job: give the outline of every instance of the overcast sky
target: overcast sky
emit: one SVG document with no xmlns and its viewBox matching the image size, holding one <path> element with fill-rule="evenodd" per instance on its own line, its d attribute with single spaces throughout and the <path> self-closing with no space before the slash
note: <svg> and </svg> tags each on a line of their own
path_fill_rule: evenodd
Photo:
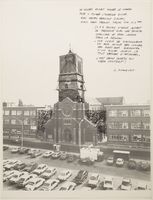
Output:
<svg viewBox="0 0 153 200">
<path fill-rule="evenodd" d="M 59 64 L 59 56 L 68 53 L 70 42 L 72 50 L 83 58 L 83 68 L 86 90 L 87 88 L 86 96 L 93 97 L 105 97 L 124 96 L 127 103 L 146 103 L 150 98 L 150 27 L 151 27 L 149 15 L 150 10 L 148 1 L 142 4 L 138 3 L 134 5 L 131 1 L 127 3 L 114 4 L 109 1 L 99 1 L 102 5 L 94 3 L 97 1 L 90 1 L 90 4 L 85 2 L 80 4 L 75 1 L 59 1 L 39 0 L 28 1 L 18 0 L 2 1 L 0 7 L 0 15 L 2 15 L 1 28 L 1 44 L 0 48 L 2 57 L 2 93 L 3 101 L 9 101 L 17 102 L 20 97 L 24 104 L 44 105 L 49 104 L 53 105 L 57 101 L 58 97 L 56 89 L 58 84 Z M 84 7 L 91 7 L 94 6 L 107 7 L 122 6 L 133 7 L 133 16 L 139 16 L 140 20 L 143 20 L 143 48 L 141 52 L 141 56 L 130 62 L 126 63 L 124 67 L 136 68 L 135 72 L 113 72 L 114 64 L 99 64 L 96 60 L 96 47 L 94 42 L 95 38 L 93 26 L 89 25 L 80 24 L 79 13 L 79 8 Z M 122 67 L 123 63 L 119 65 Z"/>
</svg>

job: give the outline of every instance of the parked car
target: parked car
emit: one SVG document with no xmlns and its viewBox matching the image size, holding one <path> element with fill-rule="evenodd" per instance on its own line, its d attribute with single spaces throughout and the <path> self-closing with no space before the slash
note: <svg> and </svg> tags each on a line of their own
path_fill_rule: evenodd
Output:
<svg viewBox="0 0 153 200">
<path fill-rule="evenodd" d="M 121 186 L 120 184 L 119 189 L 129 191 L 133 188 L 132 187 L 131 179 L 127 178 L 123 178 L 122 181 Z"/>
<path fill-rule="evenodd" d="M 39 150 L 34 151 L 33 154 L 32 152 L 30 156 L 32 157 L 30 158 L 35 158 L 41 155 L 43 153 Z"/>
<path fill-rule="evenodd" d="M 58 152 L 54 152 L 51 156 L 53 159 L 57 159 L 60 158 L 61 154 L 61 152 L 57 151 Z"/>
<path fill-rule="evenodd" d="M 18 188 L 22 188 L 26 186 L 31 180 L 31 179 L 39 177 L 35 174 L 26 174 L 22 176 L 17 182 L 17 186 Z"/>
<path fill-rule="evenodd" d="M 48 158 L 52 156 L 51 155 L 55 152 L 51 151 L 46 151 L 43 155 L 44 158 Z"/>
<path fill-rule="evenodd" d="M 40 176 L 41 178 L 48 179 L 54 175 L 57 171 L 57 169 L 53 167 L 51 168 L 47 168 Z"/>
<path fill-rule="evenodd" d="M 90 158 L 81 158 L 83 159 L 79 159 L 79 163 L 81 164 L 88 165 L 89 166 L 94 164 L 94 160 L 93 162 Z"/>
<path fill-rule="evenodd" d="M 56 179 L 51 179 L 47 180 L 44 184 L 39 190 L 42 191 L 51 191 L 57 187 L 59 185 L 60 181 Z"/>
<path fill-rule="evenodd" d="M 86 186 L 84 186 L 80 188 L 79 191 L 91 191 L 92 189 L 93 188 Z"/>
<path fill-rule="evenodd" d="M 66 160 L 67 158 L 67 153 L 66 152 L 62 152 L 60 156 L 60 160 Z"/>
<path fill-rule="evenodd" d="M 124 159 L 120 158 L 117 158 L 116 162 L 116 166 L 121 167 L 124 165 Z"/>
<path fill-rule="evenodd" d="M 140 183 L 133 189 L 136 190 L 147 190 L 148 188 L 147 184 L 143 183 L 142 183 L 138 182 Z"/>
<path fill-rule="evenodd" d="M 4 172 L 3 177 L 3 182 L 7 181 L 7 180 L 13 176 L 16 172 L 19 172 L 16 170 L 11 170 Z"/>
<path fill-rule="evenodd" d="M 72 174 L 73 173 L 69 170 L 64 170 L 60 172 L 58 176 L 58 178 L 60 181 L 64 181 L 68 179 Z"/>
<path fill-rule="evenodd" d="M 77 175 L 73 180 L 73 182 L 77 184 L 77 185 L 81 184 L 87 179 L 88 175 L 88 171 L 84 170 L 80 170 Z"/>
<path fill-rule="evenodd" d="M 107 164 L 109 165 L 113 165 L 114 163 L 114 158 L 111 156 L 107 158 Z"/>
<path fill-rule="evenodd" d="M 3 167 L 6 167 L 4 166 L 8 164 L 14 159 L 5 159 L 7 160 L 3 160 Z"/>
<path fill-rule="evenodd" d="M 29 182 L 25 187 L 25 190 L 30 191 L 36 190 L 37 189 L 42 186 L 45 181 L 45 179 L 41 178 L 32 178 Z"/>
<path fill-rule="evenodd" d="M 62 185 L 59 189 L 61 191 L 71 191 L 75 190 L 76 186 L 77 185 L 73 182 L 66 182 L 66 183 Z"/>
<path fill-rule="evenodd" d="M 24 154 L 28 153 L 29 149 L 30 148 L 21 147 L 19 151 L 19 154 Z"/>
<path fill-rule="evenodd" d="M 24 171 L 26 171 L 30 173 L 31 172 L 37 168 L 38 167 L 38 163 L 32 162 L 28 164 L 27 165 L 24 169 Z"/>
<path fill-rule="evenodd" d="M 18 153 L 20 149 L 20 147 L 14 147 L 11 149 L 11 153 Z"/>
<path fill-rule="evenodd" d="M 4 166 L 6 170 L 10 170 L 14 168 L 20 161 L 16 160 L 12 160 L 9 162 Z"/>
<path fill-rule="evenodd" d="M 17 163 L 15 167 L 14 165 L 14 169 L 17 170 L 23 170 L 27 165 L 23 162 L 19 163 Z"/>
<path fill-rule="evenodd" d="M 38 165 L 38 167 L 32 172 L 35 174 L 40 175 L 41 174 L 48 168 L 46 164 L 42 164 Z"/>
<path fill-rule="evenodd" d="M 9 150 L 9 146 L 3 145 L 3 151 L 7 150 L 8 148 Z"/>
<path fill-rule="evenodd" d="M 99 174 L 95 173 L 91 174 L 91 176 L 89 178 L 88 182 L 88 186 L 93 187 L 97 187 L 98 183 L 100 182 L 100 178 Z"/>
<path fill-rule="evenodd" d="M 22 176 L 27 175 L 28 175 L 28 172 L 18 172 L 20 171 L 16 172 L 10 179 L 9 177 L 9 183 L 13 184 L 17 183 L 17 182 Z"/>
<path fill-rule="evenodd" d="M 103 181 L 101 182 L 99 187 L 103 190 L 113 190 L 113 178 L 111 177 L 105 177 Z"/>
<path fill-rule="evenodd" d="M 29 149 L 27 153 L 29 155 L 30 155 L 38 150 L 36 149 Z"/>
</svg>

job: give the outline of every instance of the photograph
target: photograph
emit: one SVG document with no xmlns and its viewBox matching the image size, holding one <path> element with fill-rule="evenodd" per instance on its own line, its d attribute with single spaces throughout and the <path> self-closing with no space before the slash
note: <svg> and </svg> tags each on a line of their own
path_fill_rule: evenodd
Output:
<svg viewBox="0 0 153 200">
<path fill-rule="evenodd" d="M 38 198 L 48 196 L 53 198 L 54 193 L 60 196 L 72 194 L 74 198 L 78 198 L 82 194 L 91 198 L 100 197 L 107 195 L 115 199 L 115 193 L 124 197 L 128 194 L 132 198 L 152 197 L 151 170 L 151 146 L 152 142 L 151 135 L 151 13 L 151 0 L 140 0 L 126 1 L 112 0 L 108 1 L 100 0 L 87 1 L 53 0 L 1 0 L 0 4 L 1 28 L 1 39 L 0 52 L 2 60 L 1 65 L 1 114 L 1 143 L 4 148 L 1 152 L 2 188 L 4 199 L 12 198 L 15 194 L 17 199 L 25 195 L 37 194 Z M 21 195 L 17 195 L 19 191 Z"/>
</svg>

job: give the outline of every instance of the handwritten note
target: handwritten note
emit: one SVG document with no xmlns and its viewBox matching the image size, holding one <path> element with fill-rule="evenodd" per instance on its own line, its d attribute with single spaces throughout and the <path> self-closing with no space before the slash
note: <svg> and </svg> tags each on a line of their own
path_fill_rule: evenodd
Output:
<svg viewBox="0 0 153 200">
<path fill-rule="evenodd" d="M 142 36 L 142 30 L 143 32 L 142 23 L 143 23 L 141 19 L 137 19 L 140 17 L 134 15 L 134 11 L 130 8 L 82 8 L 79 10 L 80 18 L 80 22 L 83 24 L 92 24 L 94 29 L 95 35 L 95 40 L 97 52 L 97 58 L 96 58 L 99 63 L 113 63 L 122 64 L 135 59 L 141 55 L 141 50 L 143 45 Z M 134 71 L 130 69 L 129 71 Z"/>
</svg>

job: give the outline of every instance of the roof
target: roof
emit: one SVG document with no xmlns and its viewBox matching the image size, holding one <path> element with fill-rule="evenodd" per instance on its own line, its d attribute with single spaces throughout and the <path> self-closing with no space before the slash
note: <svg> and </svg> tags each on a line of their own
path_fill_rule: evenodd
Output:
<svg viewBox="0 0 153 200">
<path fill-rule="evenodd" d="M 86 97 L 86 101 L 91 105 L 97 105 L 101 106 L 101 103 L 95 98 L 90 97 Z"/>
<path fill-rule="evenodd" d="M 124 101 L 124 98 L 122 97 L 98 97 L 100 98 L 95 98 L 103 105 L 122 105 Z"/>
</svg>

